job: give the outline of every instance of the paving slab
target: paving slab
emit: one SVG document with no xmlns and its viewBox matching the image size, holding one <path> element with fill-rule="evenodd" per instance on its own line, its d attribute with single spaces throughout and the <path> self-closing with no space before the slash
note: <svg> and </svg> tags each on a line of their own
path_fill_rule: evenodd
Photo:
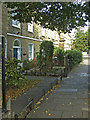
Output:
<svg viewBox="0 0 90 120">
<path fill-rule="evenodd" d="M 27 117 L 28 118 L 83 118 L 88 118 L 88 59 L 84 59 L 82 63 L 81 63 L 75 67 L 74 68 L 69 74 L 67 78 L 63 79 L 64 82 L 61 84 L 60 82 L 60 87 L 56 88 L 51 94 L 49 94 L 47 101 L 46 99 L 40 104 L 38 109 L 34 108 L 34 110 L 29 113 Z M 42 113 L 45 111 L 46 109 L 46 113 Z"/>
<path fill-rule="evenodd" d="M 42 82 L 38 84 L 33 88 L 29 90 L 20 96 L 17 97 L 16 100 L 12 101 L 11 105 L 11 109 L 12 113 L 17 114 L 21 113 L 24 108 L 33 100 L 33 104 L 35 104 L 44 94 L 48 92 L 48 90 L 50 90 L 52 86 L 56 84 L 57 78 L 58 77 L 54 77 L 40 76 L 42 77 L 38 76 L 27 76 L 28 80 L 30 79 L 34 80 L 38 79 L 36 80 L 42 80 Z"/>
</svg>

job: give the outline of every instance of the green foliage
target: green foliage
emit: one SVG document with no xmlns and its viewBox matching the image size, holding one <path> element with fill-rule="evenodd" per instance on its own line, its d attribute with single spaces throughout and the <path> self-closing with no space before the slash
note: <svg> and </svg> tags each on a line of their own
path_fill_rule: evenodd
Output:
<svg viewBox="0 0 90 120">
<path fill-rule="evenodd" d="M 88 46 L 89 48 L 88 43 L 88 39 L 89 41 L 88 36 L 88 32 L 84 33 L 84 31 L 79 29 L 78 29 L 76 34 L 75 37 L 75 43 L 74 41 L 75 47 L 76 49 L 81 51 L 85 51 L 88 50 Z"/>
<path fill-rule="evenodd" d="M 28 59 L 26 60 L 24 60 L 23 65 L 24 70 L 29 70 L 30 68 L 30 63 Z"/>
<path fill-rule="evenodd" d="M 64 57 L 64 49 L 63 51 L 60 47 L 56 47 L 54 50 L 54 54 L 56 58 L 57 56 L 57 59 L 59 63 L 59 64 L 63 61 Z"/>
<path fill-rule="evenodd" d="M 31 61 L 27 59 L 28 60 L 24 60 L 23 65 L 24 70 L 29 70 L 33 68 L 35 68 L 39 66 L 38 60 L 37 59 L 31 60 Z"/>
<path fill-rule="evenodd" d="M 5 75 L 6 85 L 9 86 L 18 86 L 19 82 L 25 80 L 25 78 L 23 74 L 22 73 L 23 69 L 20 64 L 21 63 L 23 63 L 21 61 L 16 59 L 17 58 L 13 58 L 10 60 L 6 59 L 5 62 Z"/>
<path fill-rule="evenodd" d="M 49 67 L 52 68 L 53 63 L 52 65 L 53 51 L 54 49 L 53 42 L 49 41 L 43 41 L 40 46 L 40 49 L 38 59 L 40 66 L 40 70 L 46 72 Z"/>
<path fill-rule="evenodd" d="M 11 13 L 13 12 L 18 14 L 14 16 L 13 17 L 13 18 L 19 20 L 20 22 L 24 22 L 28 23 L 29 21 L 29 24 L 32 20 L 31 18 L 33 17 L 33 21 L 36 23 L 38 23 L 39 20 L 40 25 L 46 28 L 50 28 L 51 30 L 55 30 L 57 28 L 58 32 L 60 30 L 64 32 L 70 32 L 73 28 L 77 28 L 79 26 L 85 26 L 85 23 L 88 19 L 89 21 L 89 15 L 90 17 L 89 12 L 90 14 L 89 9 L 88 1 L 87 3 L 86 1 L 83 5 L 82 2 L 7 2 L 7 7 L 11 8 L 12 9 L 14 10 L 9 12 Z M 84 18 L 83 13 L 85 13 L 85 17 Z M 16 8 L 18 9 L 13 9 Z M 28 14 L 25 14 L 26 13 Z"/>
<path fill-rule="evenodd" d="M 82 52 L 77 50 L 67 50 L 66 53 L 67 57 L 68 56 L 70 68 L 72 69 L 74 66 L 82 61 Z"/>
</svg>

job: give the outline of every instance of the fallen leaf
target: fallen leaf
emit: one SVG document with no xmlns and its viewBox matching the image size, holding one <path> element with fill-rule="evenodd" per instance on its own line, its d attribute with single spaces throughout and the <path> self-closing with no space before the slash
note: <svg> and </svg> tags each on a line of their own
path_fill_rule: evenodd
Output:
<svg viewBox="0 0 90 120">
<path fill-rule="evenodd" d="M 56 85 L 56 87 L 60 87 L 60 85 Z"/>
<path fill-rule="evenodd" d="M 46 110 L 45 113 L 48 113 L 48 110 Z"/>
<path fill-rule="evenodd" d="M 48 98 L 45 99 L 48 100 Z"/>
<path fill-rule="evenodd" d="M 69 102 L 68 105 L 71 105 L 72 103 L 73 102 Z"/>
<path fill-rule="evenodd" d="M 53 91 L 53 89 L 50 90 Z"/>
<path fill-rule="evenodd" d="M 50 91 L 47 92 L 50 93 Z"/>
<path fill-rule="evenodd" d="M 42 101 L 43 99 L 44 98 L 39 99 Z"/>
<path fill-rule="evenodd" d="M 72 102 L 68 103 L 71 104 L 72 104 Z"/>
<path fill-rule="evenodd" d="M 50 112 L 48 115 L 51 116 Z"/>
<path fill-rule="evenodd" d="M 39 100 L 36 104 L 37 105 L 41 103 Z"/>
</svg>

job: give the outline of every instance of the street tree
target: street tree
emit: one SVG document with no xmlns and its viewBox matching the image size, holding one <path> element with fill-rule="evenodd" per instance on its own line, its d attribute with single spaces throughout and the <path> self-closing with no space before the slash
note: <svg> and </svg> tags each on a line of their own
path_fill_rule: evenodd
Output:
<svg viewBox="0 0 90 120">
<path fill-rule="evenodd" d="M 75 36 L 75 43 L 74 41 L 75 47 L 77 50 L 86 51 L 88 50 L 89 46 L 88 41 L 89 43 L 88 36 L 88 32 L 90 31 L 88 31 L 84 33 L 84 31 L 79 28 L 79 30 L 78 28 Z"/>
<path fill-rule="evenodd" d="M 23 23 L 25 22 L 27 23 L 32 21 L 32 17 L 35 23 L 39 24 L 44 27 L 53 30 L 61 31 L 60 30 L 65 33 L 67 32 L 71 32 L 71 31 L 73 28 L 77 28 L 78 26 L 82 26 L 82 27 L 86 25 L 85 21 L 89 20 L 89 14 L 90 14 L 89 10 L 89 6 L 88 2 L 83 3 L 81 2 L 8 2 L 6 3 L 8 8 L 12 8 L 11 9 L 9 12 L 10 14 L 14 13 L 18 13 L 14 15 L 16 16 L 12 16 L 13 19 L 16 19 Z"/>
</svg>

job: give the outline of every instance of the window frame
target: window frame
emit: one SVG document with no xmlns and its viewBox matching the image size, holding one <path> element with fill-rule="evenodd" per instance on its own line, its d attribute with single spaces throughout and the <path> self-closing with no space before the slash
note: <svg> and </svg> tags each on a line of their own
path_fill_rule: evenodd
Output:
<svg viewBox="0 0 90 120">
<path fill-rule="evenodd" d="M 33 32 L 33 21 L 30 22 L 32 23 L 27 23 L 28 27 L 28 32 L 34 33 Z M 30 25 L 30 29 L 29 27 Z"/>
<path fill-rule="evenodd" d="M 34 58 L 34 44 L 33 43 L 29 43 L 28 46 L 28 58 L 29 60 L 33 60 Z M 32 58 L 29 57 L 29 52 L 30 54 L 29 49 L 29 45 L 32 45 Z"/>
<path fill-rule="evenodd" d="M 20 29 L 20 22 L 17 20 L 12 19 L 12 26 Z M 17 25 L 13 24 L 13 20 L 14 21 L 18 22 L 18 24 Z M 12 17 L 13 16 L 18 13 L 12 13 Z"/>
<path fill-rule="evenodd" d="M 52 31 L 52 39 L 55 40 L 55 31 Z"/>
<path fill-rule="evenodd" d="M 18 60 L 21 60 L 21 41 L 18 39 L 14 39 L 13 44 L 13 49 L 16 48 L 18 49 Z M 17 41 L 19 42 L 19 46 L 14 46 L 14 42 Z M 11 54 L 13 55 L 13 53 Z M 13 57 L 14 56 L 12 56 L 12 57 Z"/>
<path fill-rule="evenodd" d="M 42 30 L 42 36 L 45 37 L 45 28 L 42 27 L 41 32 Z"/>
<path fill-rule="evenodd" d="M 56 40 L 59 40 L 59 36 L 57 31 L 56 34 Z"/>
<path fill-rule="evenodd" d="M 49 28 L 48 33 L 48 38 L 51 38 L 51 33 L 50 35 L 51 32 Z"/>
</svg>

